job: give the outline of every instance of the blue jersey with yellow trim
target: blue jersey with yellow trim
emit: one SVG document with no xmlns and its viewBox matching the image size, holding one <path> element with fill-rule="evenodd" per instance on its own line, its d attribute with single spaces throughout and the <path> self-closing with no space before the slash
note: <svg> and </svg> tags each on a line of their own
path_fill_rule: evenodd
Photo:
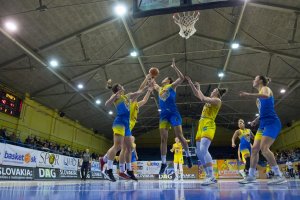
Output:
<svg viewBox="0 0 300 200">
<path fill-rule="evenodd" d="M 117 110 L 117 116 L 120 117 L 128 117 L 128 120 L 130 115 L 129 104 L 130 104 L 129 101 L 128 97 L 125 95 L 121 95 L 120 98 L 115 101 L 114 104 Z"/>
<path fill-rule="evenodd" d="M 160 88 L 159 95 L 159 102 L 160 108 L 162 113 L 167 111 L 171 112 L 175 112 L 178 111 L 176 104 L 176 93 L 174 89 L 172 88 L 172 84 L 168 84 Z"/>
<path fill-rule="evenodd" d="M 259 115 L 260 123 L 264 122 L 264 120 L 273 119 L 278 119 L 278 117 L 275 111 L 274 106 L 274 98 L 275 97 L 271 96 L 267 98 L 257 98 L 257 106 L 259 110 Z M 259 93 L 261 94 L 262 89 Z"/>
<path fill-rule="evenodd" d="M 240 141 L 240 145 L 242 146 L 243 145 L 249 145 L 250 143 L 250 138 L 251 130 L 249 129 L 239 129 L 240 133 L 241 133 L 239 137 Z"/>
</svg>

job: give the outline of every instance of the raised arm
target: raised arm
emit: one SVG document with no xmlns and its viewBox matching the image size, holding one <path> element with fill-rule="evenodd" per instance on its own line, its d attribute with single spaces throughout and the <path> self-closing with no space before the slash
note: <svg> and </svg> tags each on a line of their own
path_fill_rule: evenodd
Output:
<svg viewBox="0 0 300 200">
<path fill-rule="evenodd" d="M 129 99 L 134 100 L 138 98 L 144 91 L 147 87 L 142 88 L 144 89 L 140 89 L 137 91 L 132 93 L 128 93 L 127 95 Z"/>
<path fill-rule="evenodd" d="M 171 66 L 175 71 L 176 72 L 178 77 L 172 84 L 173 89 L 174 89 L 183 82 L 185 78 L 183 74 L 181 72 L 177 67 L 175 64 L 175 60 L 174 58 Z"/>
<path fill-rule="evenodd" d="M 118 92 L 114 94 L 105 102 L 105 106 L 110 106 L 120 97 L 122 90 L 119 90 Z"/>
<path fill-rule="evenodd" d="M 206 97 L 202 92 L 200 89 L 200 87 L 199 83 L 196 82 L 197 88 L 196 87 L 193 83 L 191 79 L 189 78 L 191 77 L 186 76 L 186 80 L 187 79 L 190 86 L 195 96 L 203 102 L 205 103 L 209 103 L 215 105 L 219 105 L 221 102 L 222 101 L 218 98 L 214 98 Z"/>
<path fill-rule="evenodd" d="M 264 86 L 261 90 L 261 93 L 254 93 L 240 92 L 240 96 L 250 96 L 258 98 L 270 98 L 268 97 L 272 96 L 272 92 L 271 89 L 265 86 L 265 88 Z"/>
<path fill-rule="evenodd" d="M 140 90 L 144 89 L 151 79 L 151 75 L 149 74 L 147 74 L 145 79 L 144 80 L 141 84 L 139 88 L 139 90 Z"/>
<path fill-rule="evenodd" d="M 148 90 L 146 94 L 143 99 L 144 100 L 142 100 L 138 102 L 138 106 L 141 107 L 146 104 L 150 96 L 152 91 L 153 91 L 153 88 L 148 88 Z"/>
<path fill-rule="evenodd" d="M 238 130 L 236 130 L 232 138 L 232 147 L 235 148 L 236 146 L 235 142 L 236 138 L 240 135 L 240 131 Z"/>
</svg>

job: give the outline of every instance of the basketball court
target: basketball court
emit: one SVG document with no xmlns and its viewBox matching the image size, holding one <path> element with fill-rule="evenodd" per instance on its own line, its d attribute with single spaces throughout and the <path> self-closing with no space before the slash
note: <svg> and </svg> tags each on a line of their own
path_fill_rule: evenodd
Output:
<svg viewBox="0 0 300 200">
<path fill-rule="evenodd" d="M 105 199 L 173 199 L 177 200 L 190 199 L 216 200 L 220 199 L 253 200 L 300 200 L 300 124 L 299 120 L 300 80 L 300 0 L 0 0 L 0 200 L 31 199 L 65 200 L 70 199 L 94 200 Z M 101 164 L 109 149 L 115 147 L 112 127 L 115 118 L 120 117 L 116 102 L 111 107 L 107 106 L 110 99 L 125 98 L 124 104 L 129 113 L 128 103 L 123 92 L 141 92 L 140 86 L 144 79 L 148 81 L 139 100 L 143 99 L 144 92 L 150 94 L 142 108 L 137 107 L 136 125 L 131 132 L 135 139 L 134 148 L 130 151 L 136 160 L 122 163 L 126 170 L 134 173 L 139 181 L 121 180 L 120 153 L 105 161 L 107 170 L 103 170 Z M 256 123 L 261 117 L 261 101 L 269 97 L 281 127 L 276 136 L 269 138 L 276 139 L 270 148 L 275 156 L 276 164 L 270 167 L 264 156 L 266 152 L 257 154 L 258 165 L 250 168 L 250 149 L 248 158 L 239 153 L 239 142 L 232 144 L 232 138 L 236 130 L 242 130 L 238 122 L 241 118 L 245 127 L 249 132 L 249 143 L 254 144 L 255 136 L 250 138 L 250 132 L 255 134 L 265 130 Z M 160 152 L 162 137 L 160 125 L 163 111 L 162 104 L 164 92 L 169 99 L 170 91 L 175 93 L 174 105 L 180 114 L 175 123 L 181 120 L 182 132 L 187 142 L 189 151 L 180 144 L 180 159 L 184 158 L 184 166 L 177 171 L 173 144 L 183 143 L 174 141 L 174 125 L 172 130 L 166 127 L 169 135 L 165 142 L 167 146 L 167 156 Z M 213 140 L 207 136 L 200 136 L 211 142 L 204 155 L 211 154 L 207 166 L 201 163 L 200 144 L 196 137 L 198 132 L 207 131 L 207 126 L 200 128 L 201 119 L 212 120 L 214 124 Z M 201 111 L 215 105 L 213 101 L 206 102 L 196 94 L 194 87 L 205 97 L 220 100 L 215 117 L 205 117 Z M 244 172 L 258 178 L 256 183 L 240 184 Z M 286 183 L 275 185 L 267 184 L 273 178 L 284 177 Z M 108 170 L 117 178 L 116 182 L 107 181 Z M 260 96 L 267 85 L 271 90 L 269 96 Z M 85 178 L 82 174 L 84 161 L 88 169 Z M 122 132 L 115 135 L 124 136 L 127 128 L 121 126 Z M 208 178 L 213 178 L 207 187 L 203 185 Z M 86 152 L 88 161 L 82 160 Z M 121 97 L 116 94 L 124 89 Z M 258 78 L 260 86 L 254 86 Z M 172 89 L 166 89 L 164 84 L 169 85 Z M 179 171 L 183 180 L 178 180 Z M 193 162 L 193 168 L 186 167 Z M 177 86 L 172 85 L 180 80 Z M 186 161 L 191 157 L 191 163 Z M 164 164 L 165 169 L 160 172 Z"/>
</svg>

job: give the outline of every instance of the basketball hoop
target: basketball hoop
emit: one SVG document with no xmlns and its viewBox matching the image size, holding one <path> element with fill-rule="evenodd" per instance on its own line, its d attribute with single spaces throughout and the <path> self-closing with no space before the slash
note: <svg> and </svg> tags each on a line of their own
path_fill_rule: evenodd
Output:
<svg viewBox="0 0 300 200">
<path fill-rule="evenodd" d="M 177 13 L 173 15 L 174 22 L 180 27 L 180 30 L 179 35 L 184 38 L 187 39 L 195 33 L 196 31 L 195 27 L 194 27 L 196 22 L 199 18 L 200 12 L 196 11 L 192 11 L 194 12 L 189 12 Z"/>
</svg>

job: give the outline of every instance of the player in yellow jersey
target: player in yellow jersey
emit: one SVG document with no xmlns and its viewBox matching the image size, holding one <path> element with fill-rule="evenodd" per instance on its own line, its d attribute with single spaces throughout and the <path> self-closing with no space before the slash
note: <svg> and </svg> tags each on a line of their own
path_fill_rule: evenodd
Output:
<svg viewBox="0 0 300 200">
<path fill-rule="evenodd" d="M 180 179 L 183 180 L 183 162 L 184 164 L 183 157 L 183 150 L 184 152 L 182 145 L 177 137 L 175 139 L 175 143 L 173 145 L 171 150 L 169 150 L 173 153 L 174 151 L 174 159 L 173 163 L 174 165 L 175 179 L 173 180 L 178 180 L 178 176 L 177 169 L 179 165 L 179 167 Z"/>
<path fill-rule="evenodd" d="M 245 127 L 245 123 L 243 119 L 239 119 L 238 121 L 238 125 L 239 129 L 235 131 L 235 132 L 232 138 L 232 147 L 235 148 L 236 146 L 235 141 L 239 136 L 240 141 L 240 145 L 238 151 L 239 152 L 241 152 L 244 163 L 245 161 L 246 167 L 245 165 L 245 170 L 240 171 L 240 172 L 244 178 L 245 177 L 248 173 L 250 166 L 251 145 L 250 140 L 251 135 L 253 138 L 253 135 L 250 129 L 246 129 Z M 239 159 L 240 157 L 240 154 L 238 154 Z M 238 160 L 242 161 L 241 160 L 241 159 Z"/>
<path fill-rule="evenodd" d="M 213 140 L 216 128 L 215 119 L 217 115 L 222 103 L 221 99 L 223 95 L 227 92 L 227 89 L 221 88 L 215 88 L 211 93 L 210 97 L 206 97 L 200 90 L 200 84 L 196 82 L 195 86 L 190 77 L 185 76 L 189 83 L 195 96 L 203 102 L 205 103 L 202 112 L 199 122 L 197 136 L 196 134 L 197 154 L 198 158 L 206 173 L 206 178 L 202 185 L 205 186 L 217 183 L 217 181 L 213 173 L 212 158 L 208 150 L 212 140 Z"/>
</svg>

